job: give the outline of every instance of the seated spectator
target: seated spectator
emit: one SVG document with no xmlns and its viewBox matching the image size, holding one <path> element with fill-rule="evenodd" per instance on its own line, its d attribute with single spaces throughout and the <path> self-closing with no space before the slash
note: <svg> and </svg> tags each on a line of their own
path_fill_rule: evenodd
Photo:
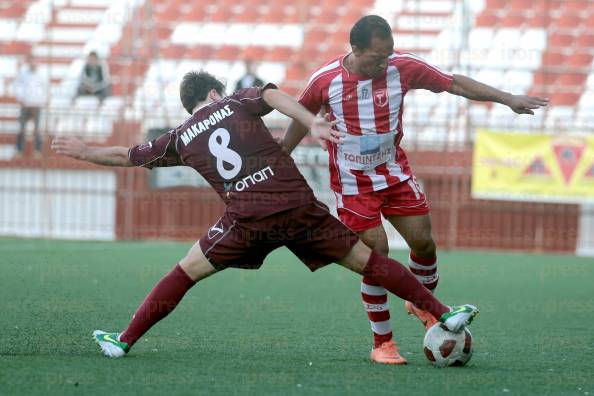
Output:
<svg viewBox="0 0 594 396">
<path fill-rule="evenodd" d="M 27 56 L 24 61 L 14 82 L 13 88 L 16 99 L 20 106 L 19 125 L 19 130 L 16 141 L 17 156 L 22 156 L 25 144 L 25 132 L 28 121 L 32 120 L 34 125 L 34 140 L 35 158 L 41 157 L 42 141 L 39 129 L 41 107 L 46 104 L 47 94 L 46 81 L 41 77 L 31 56 Z"/>
<path fill-rule="evenodd" d="M 262 80 L 255 74 L 254 70 L 253 65 L 250 60 L 245 62 L 246 70 L 246 74 L 238 81 L 236 85 L 235 90 L 236 91 L 240 89 L 249 88 L 256 86 L 257 87 L 262 87 L 264 84 L 263 80 Z"/>
<path fill-rule="evenodd" d="M 100 61 L 96 52 L 93 51 L 88 54 L 87 62 L 83 68 L 79 86 L 77 92 L 77 96 L 95 96 L 102 102 L 105 98 L 111 94 L 111 86 L 109 70 L 107 63 L 104 61 Z"/>
</svg>

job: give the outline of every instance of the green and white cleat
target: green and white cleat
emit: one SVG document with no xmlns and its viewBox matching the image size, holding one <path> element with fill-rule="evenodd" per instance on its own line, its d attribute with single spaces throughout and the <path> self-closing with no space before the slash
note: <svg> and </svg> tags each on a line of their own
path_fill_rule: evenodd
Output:
<svg viewBox="0 0 594 396">
<path fill-rule="evenodd" d="M 465 305 L 453 307 L 450 307 L 450 311 L 443 314 L 439 319 L 440 322 L 444 324 L 447 329 L 452 332 L 457 333 L 461 331 L 473 321 L 474 317 L 479 314 L 479 310 L 473 305 L 465 304 Z"/>
<path fill-rule="evenodd" d="M 119 340 L 120 333 L 109 333 L 99 330 L 95 330 L 92 335 L 92 336 L 95 341 L 100 347 L 104 355 L 111 358 L 120 358 L 126 355 L 129 350 L 128 344 Z"/>
</svg>

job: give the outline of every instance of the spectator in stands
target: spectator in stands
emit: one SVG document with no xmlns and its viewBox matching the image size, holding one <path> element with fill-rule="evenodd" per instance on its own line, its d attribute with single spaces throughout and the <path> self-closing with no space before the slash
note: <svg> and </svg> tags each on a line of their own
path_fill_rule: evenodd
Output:
<svg viewBox="0 0 594 396">
<path fill-rule="evenodd" d="M 109 70 L 107 62 L 99 60 L 97 52 L 93 51 L 88 54 L 87 61 L 82 72 L 79 86 L 76 97 L 88 95 L 95 96 L 102 102 L 105 98 L 111 94 L 111 84 Z"/>
<path fill-rule="evenodd" d="M 47 98 L 47 92 L 46 83 L 40 75 L 34 62 L 31 56 L 27 56 L 24 61 L 16 78 L 13 86 L 16 99 L 20 106 L 19 127 L 16 143 L 17 156 L 22 156 L 25 144 L 25 132 L 28 121 L 32 119 L 34 126 L 34 140 L 35 158 L 41 157 L 42 141 L 39 125 L 40 119 L 41 107 L 45 105 Z"/>
<path fill-rule="evenodd" d="M 245 61 L 246 70 L 246 74 L 236 83 L 235 91 L 246 88 L 257 87 L 262 87 L 264 84 L 263 80 L 256 75 L 254 71 L 254 67 L 251 61 Z"/>
</svg>

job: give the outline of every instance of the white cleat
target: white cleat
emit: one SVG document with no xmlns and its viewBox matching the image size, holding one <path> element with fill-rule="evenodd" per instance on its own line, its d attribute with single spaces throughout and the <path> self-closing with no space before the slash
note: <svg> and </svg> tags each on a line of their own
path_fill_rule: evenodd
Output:
<svg viewBox="0 0 594 396">
<path fill-rule="evenodd" d="M 128 344 L 119 340 L 120 333 L 110 333 L 99 330 L 95 330 L 92 335 L 92 336 L 95 341 L 100 347 L 104 355 L 111 358 L 120 358 L 126 355 L 129 350 Z"/>
<path fill-rule="evenodd" d="M 444 324 L 447 329 L 452 332 L 457 333 L 461 331 L 472 322 L 475 317 L 479 314 L 479 310 L 473 305 L 466 304 L 461 306 L 451 307 L 449 312 L 444 313 L 439 320 L 440 322 Z"/>
</svg>

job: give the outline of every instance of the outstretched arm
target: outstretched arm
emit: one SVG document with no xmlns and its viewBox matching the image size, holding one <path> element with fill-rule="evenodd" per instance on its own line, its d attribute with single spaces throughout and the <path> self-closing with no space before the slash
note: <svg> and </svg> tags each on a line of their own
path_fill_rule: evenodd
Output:
<svg viewBox="0 0 594 396">
<path fill-rule="evenodd" d="M 285 150 L 290 154 L 294 150 L 307 134 L 308 130 L 305 126 L 298 122 L 294 120 L 292 120 L 288 128 L 282 141 L 282 144 Z"/>
<path fill-rule="evenodd" d="M 324 118 L 319 116 L 315 116 L 291 96 L 277 89 L 266 89 L 263 94 L 263 98 L 266 103 L 280 112 L 290 117 L 294 120 L 291 125 L 295 127 L 302 136 L 300 138 L 295 134 L 293 147 L 288 151 L 290 152 L 306 134 L 309 128 L 313 138 L 325 149 L 325 141 L 329 141 L 340 145 L 340 138 L 342 134 L 332 128 L 337 122 L 329 122 Z"/>
<path fill-rule="evenodd" d="M 509 107 L 515 112 L 519 114 L 534 114 L 533 110 L 547 106 L 550 100 L 546 98 L 535 97 L 523 95 L 515 95 L 505 92 L 462 75 L 454 75 L 452 85 L 449 92 L 453 94 L 465 97 L 472 100 L 483 101 L 489 101 L 503 104 Z"/>
<path fill-rule="evenodd" d="M 128 167 L 133 166 L 128 157 L 128 148 L 119 146 L 106 147 L 88 146 L 83 140 L 73 137 L 56 137 L 52 142 L 51 148 L 58 154 L 99 165 Z"/>
</svg>

